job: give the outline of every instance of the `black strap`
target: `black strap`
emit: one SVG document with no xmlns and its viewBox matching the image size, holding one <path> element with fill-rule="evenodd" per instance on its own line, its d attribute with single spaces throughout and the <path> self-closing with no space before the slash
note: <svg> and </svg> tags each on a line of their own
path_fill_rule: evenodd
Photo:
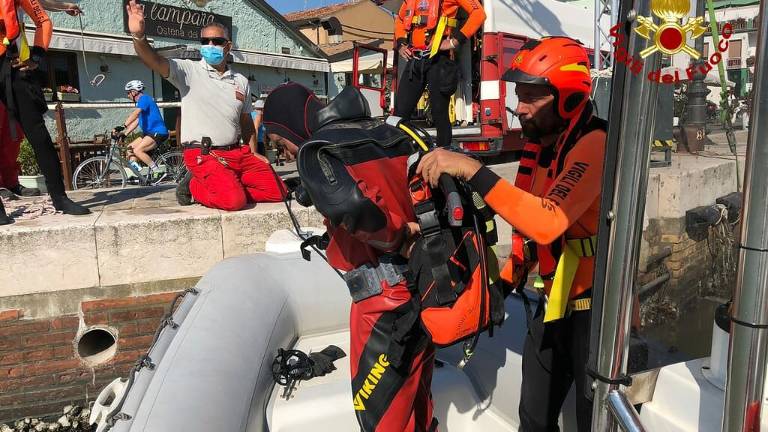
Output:
<svg viewBox="0 0 768 432">
<path fill-rule="evenodd" d="M 522 277 L 518 284 L 514 289 L 514 292 L 522 298 L 523 304 L 526 316 L 526 323 L 528 328 L 530 328 L 533 317 L 533 313 L 529 299 L 525 292 L 524 288 L 527 281 L 527 273 L 526 277 Z"/>
<path fill-rule="evenodd" d="M 317 235 L 311 236 L 305 240 L 300 244 L 300 250 L 303 258 L 307 261 L 311 261 L 311 252 L 307 248 L 315 246 L 317 249 L 324 250 L 328 247 L 330 238 L 327 232 L 320 236 Z"/>
<path fill-rule="evenodd" d="M 632 377 L 628 375 L 622 375 L 615 379 L 612 379 L 601 375 L 589 367 L 586 367 L 586 374 L 596 380 L 606 383 L 610 385 L 623 385 L 627 387 L 632 386 Z"/>
<path fill-rule="evenodd" d="M 436 432 L 438 429 L 438 422 L 437 418 L 433 417 L 431 424 L 430 424 L 428 432 Z"/>
<path fill-rule="evenodd" d="M 455 301 L 457 297 L 451 283 L 451 275 L 447 265 L 445 251 L 447 247 L 445 240 L 441 232 L 426 237 L 424 242 L 423 247 L 428 256 L 435 287 L 435 297 L 438 305 L 443 306 L 451 303 Z"/>
<path fill-rule="evenodd" d="M 412 331 L 419 321 L 420 315 L 420 306 L 417 296 L 413 295 L 409 303 L 410 307 L 394 321 L 389 345 L 387 355 L 388 361 L 396 368 L 401 366 L 406 347 L 410 336 L 412 335 Z"/>
<path fill-rule="evenodd" d="M 13 126 L 14 122 L 18 117 L 18 109 L 15 100 L 13 89 L 13 72 L 10 56 L 6 53 L 2 58 L 2 62 L 0 65 L 0 78 L 4 83 L 5 103 L 8 115 L 10 125 Z"/>
</svg>

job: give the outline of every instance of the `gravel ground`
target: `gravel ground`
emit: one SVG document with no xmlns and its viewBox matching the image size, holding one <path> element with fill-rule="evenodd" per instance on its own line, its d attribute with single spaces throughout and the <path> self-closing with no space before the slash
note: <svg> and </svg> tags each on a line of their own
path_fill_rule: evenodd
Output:
<svg viewBox="0 0 768 432">
<path fill-rule="evenodd" d="M 71 405 L 63 408 L 63 415 L 58 418 L 41 419 L 37 418 L 29 418 L 22 419 L 10 424 L 0 425 L 0 432 L 44 432 L 48 431 L 63 432 L 94 432 L 95 426 L 88 425 L 88 418 L 90 415 L 90 409 Z"/>
</svg>

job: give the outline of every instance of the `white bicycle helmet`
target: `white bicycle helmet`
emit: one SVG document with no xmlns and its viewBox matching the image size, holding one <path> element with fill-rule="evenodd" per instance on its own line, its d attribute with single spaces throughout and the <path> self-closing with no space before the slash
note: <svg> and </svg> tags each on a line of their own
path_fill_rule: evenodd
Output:
<svg viewBox="0 0 768 432">
<path fill-rule="evenodd" d="M 134 80 L 127 82 L 125 86 L 125 91 L 129 91 L 133 90 L 135 91 L 142 92 L 144 88 L 144 85 L 142 81 L 138 80 Z"/>
</svg>

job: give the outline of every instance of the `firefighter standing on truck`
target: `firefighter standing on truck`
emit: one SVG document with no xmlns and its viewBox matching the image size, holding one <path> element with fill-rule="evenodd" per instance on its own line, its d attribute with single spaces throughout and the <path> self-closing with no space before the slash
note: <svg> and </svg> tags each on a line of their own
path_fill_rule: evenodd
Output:
<svg viewBox="0 0 768 432">
<path fill-rule="evenodd" d="M 439 146 L 445 147 L 450 145 L 452 137 L 449 109 L 450 98 L 455 91 L 459 80 L 459 67 L 454 60 L 454 51 L 476 33 L 482 25 L 486 16 L 482 6 L 478 0 L 405 0 L 396 18 L 394 35 L 399 55 L 407 61 L 399 80 L 395 100 L 395 115 L 409 121 L 426 86 L 428 86 L 433 121 L 437 130 L 437 141 Z M 457 30 L 457 21 L 456 16 L 460 7 L 468 13 L 468 18 L 462 28 Z"/>
<path fill-rule="evenodd" d="M 538 264 L 541 281 L 537 285 L 542 299 L 530 323 L 523 352 L 520 412 L 521 431 L 557 431 L 561 406 L 571 386 L 575 381 L 578 432 L 590 431 L 592 403 L 585 395 L 585 387 L 589 385 L 585 370 L 588 353 L 591 295 L 607 124 L 593 115 L 590 99 L 591 82 L 587 52 L 577 41 L 564 37 L 554 37 L 526 43 L 512 61 L 512 66 L 501 79 L 516 83 L 515 91 L 519 100 L 516 111 L 524 134 L 529 140 L 524 148 L 514 186 L 477 161 L 457 153 L 439 150 L 426 155 L 417 170 L 434 185 L 442 172 L 469 181 L 474 190 L 481 194 L 489 206 L 514 227 L 513 251 L 502 272 L 502 279 L 521 289 L 527 278 L 528 271 Z"/>
<path fill-rule="evenodd" d="M 12 139 L 16 139 L 17 123 L 29 141 L 34 151 L 37 162 L 45 179 L 54 208 L 67 214 L 82 215 L 90 213 L 88 209 L 72 201 L 66 196 L 59 158 L 42 116 L 48 109 L 40 86 L 32 77 L 33 72 L 44 59 L 51 39 L 53 30 L 51 22 L 39 0 L 0 0 L 0 40 L 0 101 L 7 108 L 10 128 L 2 133 L 11 133 Z M 33 47 L 29 46 L 23 27 L 23 21 L 20 15 L 22 11 L 29 15 L 36 27 Z M 0 225 L 12 222 L 0 204 Z"/>
<path fill-rule="evenodd" d="M 345 139 L 343 135 L 366 136 L 367 127 L 373 128 L 372 136 L 398 143 L 388 146 L 385 158 L 378 152 L 360 155 L 360 164 L 347 168 L 354 179 L 353 189 L 361 194 L 357 197 L 352 193 L 346 203 L 338 204 L 347 207 L 343 223 L 335 224 L 324 213 L 328 236 L 326 253 L 328 262 L 332 267 L 345 272 L 344 278 L 353 293 L 350 314 L 350 363 L 354 411 L 361 430 L 365 432 L 431 432 L 437 430 L 437 420 L 433 418 L 431 387 L 435 351 L 434 346 L 418 325 L 397 326 L 414 306 L 405 275 L 410 251 L 419 229 L 409 195 L 406 164 L 412 149 L 400 136 L 392 127 L 370 122 L 364 125 L 347 123 L 345 128 L 338 128 L 335 137 Z M 270 141 L 278 143 L 295 155 L 308 140 L 319 139 L 315 121 L 322 106 L 313 93 L 299 84 L 289 82 L 272 90 L 265 103 L 263 119 Z M 354 106 L 356 89 L 349 87 L 336 97 L 327 111 L 339 111 L 338 104 Z M 329 131 L 320 128 L 324 141 Z M 327 207 L 321 203 L 313 202 L 318 209 Z M 371 286 L 361 281 L 376 280 Z M 402 339 L 395 334 L 403 330 Z M 309 180 L 302 177 L 304 187 Z M 403 351 L 394 352 L 394 345 Z"/>
</svg>

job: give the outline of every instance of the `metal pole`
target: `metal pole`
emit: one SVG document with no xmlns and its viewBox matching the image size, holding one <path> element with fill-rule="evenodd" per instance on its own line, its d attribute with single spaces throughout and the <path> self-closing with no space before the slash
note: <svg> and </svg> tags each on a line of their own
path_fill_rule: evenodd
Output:
<svg viewBox="0 0 768 432">
<path fill-rule="evenodd" d="M 705 144 L 708 143 L 705 132 L 706 118 L 706 97 L 710 92 L 704 82 L 706 72 L 701 72 L 708 61 L 703 57 L 704 37 L 700 37 L 695 40 L 694 45 L 697 50 L 702 53 L 702 57 L 690 63 L 694 70 L 692 79 L 687 88 L 688 103 L 687 104 L 687 117 L 685 123 L 681 126 L 681 131 L 684 135 L 683 140 L 684 146 L 678 148 L 678 151 L 686 151 L 697 152 L 703 149 Z M 705 0 L 697 0 L 695 16 L 703 16 L 705 12 Z"/>
<path fill-rule="evenodd" d="M 601 22 L 603 5 L 603 0 L 594 0 L 594 37 L 593 68 L 597 70 L 601 70 L 602 62 L 601 46 L 602 42 L 602 38 L 600 22 Z"/>
<path fill-rule="evenodd" d="M 744 195 L 744 208 L 741 231 L 738 277 L 734 297 L 725 402 L 722 431 L 759 431 L 768 356 L 768 255 L 768 177 L 765 172 L 768 160 L 768 86 L 765 82 L 768 60 L 765 52 L 768 45 L 768 7 L 764 0 L 760 5 L 758 38 L 754 81 L 752 115 L 755 120 L 751 121 L 747 147 Z"/>
<path fill-rule="evenodd" d="M 613 431 L 619 426 L 608 410 L 608 396 L 610 391 L 619 389 L 618 380 L 625 376 L 628 355 L 631 313 L 634 295 L 634 280 L 639 259 L 639 245 L 644 211 L 655 109 L 658 83 L 647 78 L 649 73 L 660 68 L 660 57 L 656 54 L 646 58 L 641 73 L 634 75 L 619 62 L 615 63 L 605 167 L 601 213 L 605 218 L 601 223 L 598 235 L 599 239 L 593 294 L 597 304 L 593 304 L 589 366 L 597 378 L 593 383 L 594 397 L 592 431 Z M 626 25 L 623 30 L 630 54 L 636 56 L 645 45 Z M 636 0 L 637 15 L 650 16 L 650 0 Z M 636 16 L 629 11 L 631 4 L 624 0 L 618 17 Z M 608 164 L 615 153 L 615 165 Z"/>
<path fill-rule="evenodd" d="M 646 432 L 640 421 L 639 415 L 623 393 L 613 389 L 608 396 L 608 406 L 622 431 L 629 432 Z"/>
</svg>

